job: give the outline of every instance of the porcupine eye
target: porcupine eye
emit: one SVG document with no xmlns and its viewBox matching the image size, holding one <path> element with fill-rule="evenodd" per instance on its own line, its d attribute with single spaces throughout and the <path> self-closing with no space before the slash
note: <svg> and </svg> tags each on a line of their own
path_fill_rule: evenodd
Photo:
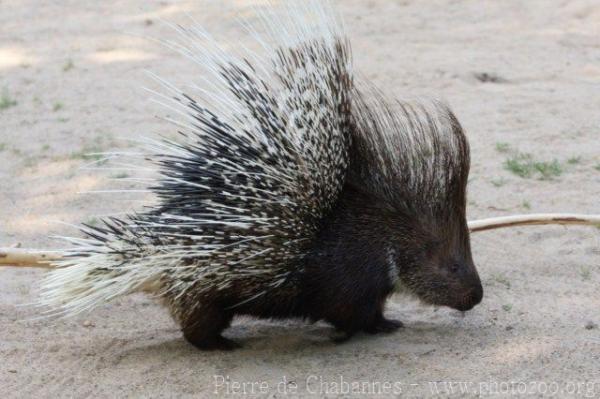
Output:
<svg viewBox="0 0 600 399">
<path fill-rule="evenodd" d="M 451 273 L 458 273 L 458 272 L 460 269 L 460 265 L 457 263 L 453 263 L 449 268 Z"/>
</svg>

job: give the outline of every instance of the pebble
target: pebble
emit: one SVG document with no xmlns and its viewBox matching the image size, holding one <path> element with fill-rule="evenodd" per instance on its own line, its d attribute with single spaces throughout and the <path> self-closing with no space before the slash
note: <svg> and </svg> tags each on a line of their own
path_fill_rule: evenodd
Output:
<svg viewBox="0 0 600 399">
<path fill-rule="evenodd" d="M 585 326 L 586 329 L 589 330 L 590 330 L 598 328 L 598 325 L 592 321 L 588 321 Z"/>
<path fill-rule="evenodd" d="M 91 321 L 87 320 L 83 322 L 83 326 L 86 327 L 94 327 L 94 325 Z"/>
</svg>

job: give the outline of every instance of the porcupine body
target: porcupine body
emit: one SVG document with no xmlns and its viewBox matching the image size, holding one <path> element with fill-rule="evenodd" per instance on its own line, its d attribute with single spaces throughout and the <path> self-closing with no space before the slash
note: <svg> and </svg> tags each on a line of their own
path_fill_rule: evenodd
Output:
<svg viewBox="0 0 600 399">
<path fill-rule="evenodd" d="M 275 44 L 266 44 L 266 57 L 235 58 L 214 45 L 200 46 L 208 37 L 196 28 L 177 28 L 184 42 L 170 45 L 205 68 L 217 96 L 193 96 L 164 83 L 171 108 L 179 112 L 180 140 L 157 142 L 151 160 L 159 167 L 160 177 L 152 188 L 160 201 L 152 210 L 119 219 L 106 219 L 103 226 L 83 228 L 86 238 L 73 240 L 77 246 L 43 284 L 43 303 L 68 313 L 82 311 L 120 295 L 145 290 L 164 299 L 189 342 L 202 349 L 230 348 L 236 345 L 220 335 L 237 313 L 272 318 L 298 317 L 331 322 L 347 338 L 359 331 L 376 332 L 395 330 L 401 323 L 383 318 L 384 301 L 395 288 L 401 287 L 429 303 L 467 310 L 481 300 L 481 286 L 471 258 L 465 218 L 465 189 L 469 165 L 468 145 L 462 129 L 448 108 L 438 103 L 391 103 L 369 86 L 358 88 L 353 77 L 349 45 L 329 6 L 316 1 L 284 5 L 282 15 L 266 10 L 261 18 Z"/>
</svg>

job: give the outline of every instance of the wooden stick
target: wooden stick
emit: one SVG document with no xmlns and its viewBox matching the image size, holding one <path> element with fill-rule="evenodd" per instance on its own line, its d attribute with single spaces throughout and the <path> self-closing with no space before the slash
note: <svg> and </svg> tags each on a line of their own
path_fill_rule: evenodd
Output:
<svg viewBox="0 0 600 399">
<path fill-rule="evenodd" d="M 39 268 L 53 268 L 51 262 L 61 259 L 62 257 L 59 253 L 53 252 L 47 252 L 34 250 L 11 248 L 0 248 L 0 266 L 36 267 Z"/>
<path fill-rule="evenodd" d="M 476 232 L 494 229 L 519 226 L 532 225 L 546 225 L 550 224 L 571 225 L 593 225 L 600 226 L 600 215 L 566 214 L 531 214 L 527 215 L 516 215 L 501 217 L 497 217 L 471 221 L 467 222 L 470 232 Z"/>
<path fill-rule="evenodd" d="M 593 225 L 600 226 L 600 215 L 566 214 L 532 214 L 528 215 L 516 215 L 491 218 L 469 221 L 468 226 L 471 233 L 501 228 L 531 225 L 547 225 L 551 224 L 570 225 Z M 62 258 L 61 254 L 54 252 L 48 252 L 33 250 L 9 248 L 0 248 L 0 266 L 34 267 L 41 268 L 53 268 L 52 262 Z"/>
</svg>

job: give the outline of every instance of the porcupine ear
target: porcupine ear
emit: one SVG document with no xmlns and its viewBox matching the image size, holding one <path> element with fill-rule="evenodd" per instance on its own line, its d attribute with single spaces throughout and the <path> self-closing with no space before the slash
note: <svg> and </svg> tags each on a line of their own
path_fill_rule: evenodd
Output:
<svg viewBox="0 0 600 399">
<path fill-rule="evenodd" d="M 350 156 L 349 181 L 404 212 L 434 214 L 437 219 L 455 207 L 464 207 L 469 166 L 469 147 L 464 131 L 448 106 L 436 100 L 390 101 L 380 91 L 366 83 L 353 91 L 352 133 L 353 145 Z"/>
<path fill-rule="evenodd" d="M 156 77 L 162 88 L 154 95 L 175 116 L 168 119 L 180 133 L 176 139 L 148 139 L 149 159 L 157 168 L 159 176 L 151 187 L 159 203 L 147 211 L 122 218 L 105 219 L 103 226 L 82 228 L 86 237 L 73 239 L 75 246 L 44 282 L 41 302 L 65 313 L 74 313 L 89 309 L 109 299 L 147 287 L 161 286 L 161 294 L 182 297 L 193 287 L 196 295 L 210 288 L 224 289 L 241 278 L 249 291 L 238 294 L 251 298 L 264 292 L 255 292 L 255 287 L 276 287 L 284 283 L 291 272 L 291 263 L 304 253 L 304 248 L 314 235 L 319 221 L 338 199 L 346 173 L 349 141 L 349 95 L 352 85 L 350 51 L 338 21 L 326 1 L 284 2 L 281 8 L 256 8 L 260 23 L 256 29 L 247 24 L 249 34 L 254 35 L 262 50 L 261 55 L 247 50 L 242 57 L 226 51 L 199 26 L 172 26 L 179 39 L 163 43 L 188 58 L 201 69 L 200 79 L 183 89 Z M 165 276 L 174 283 L 165 287 Z"/>
</svg>

